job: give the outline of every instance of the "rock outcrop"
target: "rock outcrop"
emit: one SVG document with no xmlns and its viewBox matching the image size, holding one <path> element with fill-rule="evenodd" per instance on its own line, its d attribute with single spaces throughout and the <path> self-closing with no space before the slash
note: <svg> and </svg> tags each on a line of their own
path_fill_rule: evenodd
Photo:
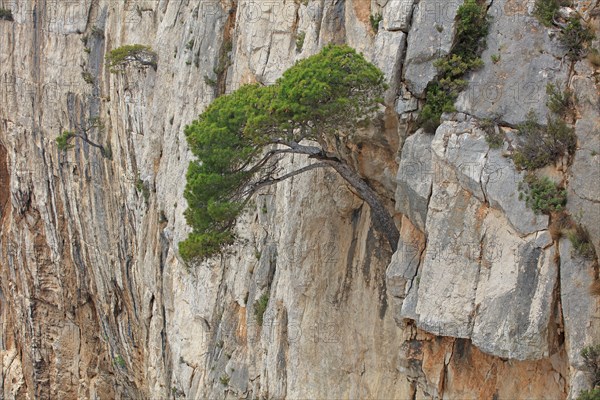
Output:
<svg viewBox="0 0 600 400">
<path fill-rule="evenodd" d="M 508 156 L 514 147 L 515 127 L 532 107 L 544 122 L 547 82 L 569 83 L 579 98 L 573 121 L 579 144 L 572 161 L 544 171 L 567 186 L 569 212 L 588 230 L 596 250 L 600 253 L 600 223 L 598 71 L 587 59 L 571 64 L 556 39 L 556 29 L 542 27 L 531 15 L 530 1 L 488 0 L 492 22 L 483 68 L 467 76 L 469 85 L 434 135 L 415 129 L 414 118 L 429 82 L 437 77 L 432 61 L 450 52 L 455 33 L 454 18 L 460 2 L 391 0 L 163 1 L 146 0 L 0 1 L 0 8 L 10 9 L 14 20 L 0 19 L 0 305 L 2 372 L 2 398 L 453 398 L 574 398 L 592 383 L 578 352 L 600 338 L 600 303 L 586 288 L 598 277 L 598 264 L 577 254 L 568 239 L 551 234 L 551 218 L 533 213 L 518 196 L 524 176 Z M 326 43 L 348 43 L 381 68 L 391 84 L 385 99 L 388 107 L 370 126 L 331 145 L 379 194 L 396 219 L 402 237 L 395 253 L 372 226 L 369 209 L 332 170 L 317 169 L 263 190 L 236 226 L 241 240 L 220 257 L 195 265 L 182 263 L 176 247 L 190 232 L 183 217 L 185 174 L 191 157 L 182 130 L 217 96 L 250 82 L 272 83 L 296 61 L 319 51 Z M 134 42 L 151 46 L 158 56 L 158 69 L 129 66 L 123 73 L 111 74 L 103 60 L 109 50 Z M 96 148 L 78 140 L 68 152 L 57 151 L 57 135 L 98 116 L 105 128 L 92 130 L 90 138 L 108 150 L 108 158 Z M 497 120 L 506 138 L 501 149 L 490 149 L 480 122 L 487 117 Z M 282 162 L 283 171 L 291 171 L 312 161 L 292 155 Z M 265 311 L 257 304 L 268 297 Z"/>
</svg>

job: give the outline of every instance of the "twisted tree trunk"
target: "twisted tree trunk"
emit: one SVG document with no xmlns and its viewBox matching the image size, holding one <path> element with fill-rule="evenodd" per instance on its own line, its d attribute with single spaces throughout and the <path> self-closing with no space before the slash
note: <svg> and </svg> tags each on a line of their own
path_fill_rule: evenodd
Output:
<svg viewBox="0 0 600 400">
<path fill-rule="evenodd" d="M 396 251 L 399 239 L 399 232 L 394 222 L 393 218 L 381 202 L 376 192 L 355 172 L 346 164 L 341 161 L 323 160 L 323 162 L 329 165 L 351 186 L 356 190 L 356 194 L 370 206 L 373 218 L 373 227 L 385 236 L 394 252 Z"/>
</svg>

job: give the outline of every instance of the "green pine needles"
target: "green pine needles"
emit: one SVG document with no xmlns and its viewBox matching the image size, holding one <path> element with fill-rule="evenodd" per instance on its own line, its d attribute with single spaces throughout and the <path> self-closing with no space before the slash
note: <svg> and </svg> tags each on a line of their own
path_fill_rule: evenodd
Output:
<svg viewBox="0 0 600 400">
<path fill-rule="evenodd" d="M 183 260 L 200 260 L 216 255 L 235 241 L 234 225 L 237 218 L 244 209 L 251 197 L 258 189 L 314 168 L 331 166 L 350 183 L 360 188 L 356 189 L 368 203 L 378 211 L 376 202 L 372 201 L 368 187 L 360 178 L 341 161 L 321 148 L 299 143 L 307 139 L 324 144 L 326 135 L 331 135 L 341 130 L 353 130 L 359 122 L 369 118 L 379 107 L 387 86 L 382 72 L 349 47 L 329 45 L 318 54 L 300 61 L 288 70 L 273 86 L 247 85 L 230 94 L 219 97 L 194 121 L 184 129 L 191 150 L 198 160 L 190 162 L 184 195 L 189 205 L 184 215 L 193 232 L 178 246 Z M 320 161 L 284 175 L 278 175 L 277 162 L 281 156 L 288 153 L 304 154 Z"/>
</svg>

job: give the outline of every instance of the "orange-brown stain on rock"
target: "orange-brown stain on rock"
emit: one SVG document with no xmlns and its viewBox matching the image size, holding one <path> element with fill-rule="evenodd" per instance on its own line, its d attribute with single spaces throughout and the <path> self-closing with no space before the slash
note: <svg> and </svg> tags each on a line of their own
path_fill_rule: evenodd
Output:
<svg viewBox="0 0 600 400">
<path fill-rule="evenodd" d="M 355 14 L 358 20 L 364 23 L 364 24 L 368 24 L 369 23 L 370 11 L 370 1 L 364 0 L 358 0 L 360 1 L 356 1 L 352 2 Z"/>
<path fill-rule="evenodd" d="M 238 307 L 238 323 L 237 332 L 236 330 L 237 337 L 240 343 L 245 343 L 247 340 L 247 314 L 246 312 L 247 308 L 245 307 Z"/>
<path fill-rule="evenodd" d="M 563 347 L 558 352 L 545 359 L 530 361 L 505 360 L 483 353 L 467 339 L 458 339 L 447 337 L 439 337 L 420 331 L 417 338 L 425 343 L 422 347 L 423 355 L 422 369 L 430 382 L 436 382 L 440 397 L 449 398 L 505 399 L 528 398 L 562 399 L 566 398 L 567 357 Z"/>
<path fill-rule="evenodd" d="M 7 161 L 7 152 L 5 147 L 0 144 L 0 218 L 3 218 L 6 213 L 6 209 L 8 208 L 8 202 L 10 191 L 10 177 L 8 169 Z"/>
</svg>

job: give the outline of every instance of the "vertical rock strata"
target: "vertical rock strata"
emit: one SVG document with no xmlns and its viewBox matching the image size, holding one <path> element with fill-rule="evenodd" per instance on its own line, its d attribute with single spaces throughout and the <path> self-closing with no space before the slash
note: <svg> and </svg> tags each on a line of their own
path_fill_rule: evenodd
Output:
<svg viewBox="0 0 600 400">
<path fill-rule="evenodd" d="M 600 337 L 599 299 L 586 291 L 595 273 L 592 261 L 578 257 L 568 239 L 552 240 L 547 216 L 533 214 L 517 196 L 524 176 L 507 157 L 516 125 L 532 107 L 544 121 L 547 83 L 570 81 L 579 98 L 575 127 L 579 145 L 572 165 L 552 172 L 568 181 L 568 208 L 587 227 L 596 249 L 600 250 L 599 122 L 597 72 L 587 59 L 570 65 L 552 32 L 534 20 L 525 1 L 497 0 L 488 2 L 493 21 L 482 68 L 468 76 L 469 87 L 457 100 L 458 113 L 446 116 L 434 136 L 419 130 L 408 137 L 419 101 L 436 72 L 431 62 L 451 51 L 457 3 L 396 0 L 156 1 L 152 0 L 0 1 L 0 8 L 12 9 L 13 21 L 0 19 L 0 348 L 2 364 L 1 397 L 10 398 L 443 398 L 572 398 L 591 384 L 578 351 Z M 222 257 L 197 265 L 183 265 L 177 254 L 177 243 L 187 236 L 183 189 L 190 156 L 182 130 L 219 94 L 253 81 L 271 85 L 290 65 L 330 43 L 349 43 L 382 69 L 390 82 L 386 110 L 371 127 L 331 145 L 368 180 L 395 213 L 402 239 L 395 254 L 371 226 L 370 210 L 333 171 L 318 169 L 262 191 L 236 228 L 243 239 Z M 110 74 L 103 61 L 107 52 L 124 44 L 148 44 L 158 54 L 158 69 L 129 67 L 122 74 Z M 64 154 L 56 149 L 56 136 L 98 115 L 106 127 L 92 132 L 92 140 L 111 150 L 110 159 L 83 141 Z M 490 149 L 478 119 L 499 116 L 507 139 L 501 149 Z M 284 172 L 304 166 L 309 160 L 292 155 L 282 164 Z M 260 325 L 254 303 L 267 293 L 269 300 Z M 381 15 L 379 27 L 372 26 L 371 17 Z"/>
</svg>

